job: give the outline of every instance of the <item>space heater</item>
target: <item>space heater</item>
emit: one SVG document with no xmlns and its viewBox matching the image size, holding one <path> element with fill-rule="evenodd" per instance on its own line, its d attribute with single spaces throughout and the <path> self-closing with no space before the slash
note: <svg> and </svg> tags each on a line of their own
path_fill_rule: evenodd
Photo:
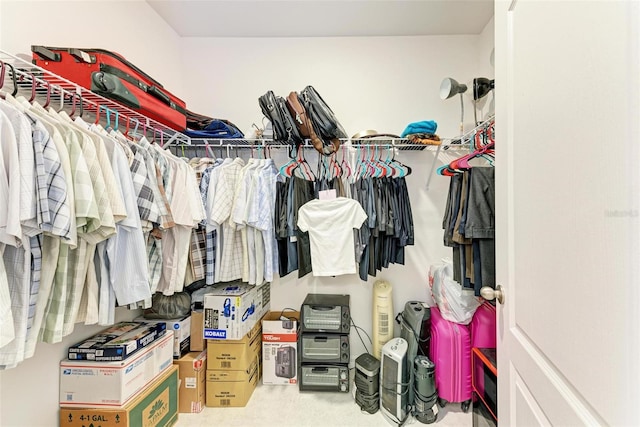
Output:
<svg viewBox="0 0 640 427">
<path fill-rule="evenodd" d="M 406 340 L 408 344 L 407 359 L 406 361 L 407 369 L 410 374 L 410 381 L 414 380 L 414 363 L 416 356 L 420 355 L 425 356 L 429 354 L 430 334 L 430 310 L 424 303 L 417 301 L 408 301 L 405 305 L 403 312 L 398 315 L 396 319 L 400 325 L 400 337 Z M 410 388 L 408 401 L 410 405 L 414 405 L 414 389 Z"/>
<path fill-rule="evenodd" d="M 382 347 L 381 358 L 380 403 L 380 409 L 385 418 L 393 425 L 397 426 L 404 422 L 408 414 L 408 393 L 410 382 L 406 362 L 408 347 L 407 341 L 402 338 L 393 338 Z"/>
<path fill-rule="evenodd" d="M 380 361 L 369 353 L 364 353 L 357 358 L 355 362 L 355 372 L 354 383 L 356 387 L 356 391 L 355 400 L 361 410 L 373 414 L 379 410 L 379 383 Z"/>
<path fill-rule="evenodd" d="M 373 355 L 381 361 L 381 350 L 386 343 L 393 338 L 393 323 L 392 325 L 393 313 L 392 288 L 390 283 L 386 281 L 375 281 L 373 290 Z"/>
</svg>

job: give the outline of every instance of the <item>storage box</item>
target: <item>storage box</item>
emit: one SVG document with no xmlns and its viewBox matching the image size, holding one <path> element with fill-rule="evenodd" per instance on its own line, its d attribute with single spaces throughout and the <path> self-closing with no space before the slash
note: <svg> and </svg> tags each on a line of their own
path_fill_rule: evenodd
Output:
<svg viewBox="0 0 640 427">
<path fill-rule="evenodd" d="M 219 370 L 217 371 L 207 370 L 206 393 L 206 406 L 211 407 L 241 407 L 246 406 L 259 380 L 261 371 L 259 357 L 250 366 L 248 370 L 230 371 L 232 370 Z"/>
<path fill-rule="evenodd" d="M 270 284 L 266 283 L 259 286 L 254 286 L 239 282 L 215 285 L 211 292 L 204 295 L 204 318 L 203 335 L 204 339 L 236 340 L 241 339 L 256 323 L 269 310 L 270 300 Z"/>
<path fill-rule="evenodd" d="M 163 371 L 172 365 L 173 359 L 173 331 L 168 330 L 163 337 L 124 361 L 116 362 L 73 361 L 67 360 L 60 361 L 60 394 L 59 398 L 61 406 L 86 407 L 90 406 L 111 407 L 118 407 L 126 404 L 141 390 L 146 387 Z"/>
<path fill-rule="evenodd" d="M 192 311 L 191 316 L 191 323 L 190 346 L 190 351 L 194 352 L 206 350 L 206 348 L 203 331 L 204 315 L 202 309 L 197 311 Z"/>
<path fill-rule="evenodd" d="M 297 385 L 297 328 L 300 316 L 299 312 L 286 312 L 286 315 L 280 312 L 270 312 L 262 319 L 262 367 L 263 371 L 262 380 L 263 384 L 274 385 Z M 282 314 L 285 320 L 280 319 Z"/>
<path fill-rule="evenodd" d="M 122 322 L 112 326 L 91 337 L 73 345 L 68 350 L 68 359 L 73 360 L 116 361 L 122 361 L 135 353 L 139 350 L 149 345 L 161 336 L 166 327 L 164 324 L 148 325 L 143 322 L 133 321 L 135 322 Z"/>
<path fill-rule="evenodd" d="M 174 339 L 173 358 L 178 359 L 186 354 L 190 351 L 191 323 L 191 315 L 178 319 L 165 320 L 157 319 L 136 318 L 135 321 L 139 322 L 156 324 L 159 323 L 163 323 L 166 325 L 166 329 L 170 329 L 174 331 Z"/>
<path fill-rule="evenodd" d="M 251 330 L 241 340 L 207 340 L 207 369 L 246 370 L 251 365 L 261 352 L 261 322 L 257 322 Z"/>
<path fill-rule="evenodd" d="M 197 413 L 201 412 L 205 405 L 206 379 L 206 363 L 207 351 L 195 352 L 188 353 L 173 363 L 179 366 L 179 375 L 180 379 L 179 394 L 179 413 Z"/>
<path fill-rule="evenodd" d="M 178 367 L 172 367 L 161 375 L 124 407 L 116 408 L 61 408 L 59 424 L 62 427 L 166 427 L 174 425 L 178 418 Z"/>
</svg>

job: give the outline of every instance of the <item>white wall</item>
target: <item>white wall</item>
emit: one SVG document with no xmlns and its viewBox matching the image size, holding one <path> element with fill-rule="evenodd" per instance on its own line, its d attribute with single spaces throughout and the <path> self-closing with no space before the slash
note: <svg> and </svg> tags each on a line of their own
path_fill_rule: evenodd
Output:
<svg viewBox="0 0 640 427">
<path fill-rule="evenodd" d="M 0 49 L 14 55 L 26 55 L 31 58 L 30 45 L 39 45 L 59 47 L 101 48 L 117 52 L 160 82 L 170 91 L 179 97 L 183 97 L 184 92 L 179 59 L 180 38 L 146 2 L 141 0 L 104 0 L 60 1 L 0 0 Z"/>
<path fill-rule="evenodd" d="M 183 81 L 179 61 L 179 36 L 143 1 L 14 1 L 0 0 L 0 49 L 14 55 L 23 54 L 30 58 L 32 44 L 65 47 L 91 47 L 109 49 L 119 53 L 160 81 L 170 90 L 180 96 L 183 91 Z M 4 427 L 23 426 L 52 426 L 57 424 L 58 414 L 58 362 L 65 357 L 68 346 L 97 332 L 103 328 L 77 325 L 74 333 L 56 345 L 39 343 L 34 356 L 14 369 L 0 372 L 0 425 Z M 138 312 L 118 308 L 116 320 L 131 320 Z"/>
<path fill-rule="evenodd" d="M 188 107 L 194 111 L 231 120 L 245 130 L 263 119 L 256 99 L 270 89 L 281 95 L 313 84 L 335 112 L 349 134 L 370 128 L 399 134 L 409 122 L 432 119 L 438 122 L 438 135 L 453 138 L 458 132 L 460 105 L 458 99 L 440 100 L 438 94 L 439 84 L 445 76 L 466 83 L 483 73 L 480 58 L 489 58 L 489 27 L 479 36 L 277 39 L 180 39 L 143 1 L 45 1 L 41 2 L 0 0 L 0 48 L 11 53 L 30 54 L 30 44 L 105 48 L 119 52 L 160 81 L 170 90 L 187 101 Z M 428 192 L 425 187 L 433 156 L 432 152 L 402 151 L 396 158 L 413 168 L 413 173 L 407 177 L 414 217 L 416 244 L 406 249 L 406 266 L 396 265 L 379 273 L 377 278 L 390 281 L 394 288 L 394 312 L 400 312 L 406 301 L 415 299 L 428 301 L 427 272 L 430 264 L 451 253 L 442 243 L 441 224 L 448 186 L 448 178 L 435 176 Z M 98 329 L 79 326 L 76 333 L 58 345 L 40 344 L 34 357 L 15 369 L 0 373 L 0 426 L 50 426 L 56 423 L 58 411 L 58 361 L 64 357 L 66 346 L 89 335 Z M 375 278 L 363 283 L 356 275 L 320 279 L 308 276 L 299 281 L 294 273 L 272 284 L 272 308 L 277 309 L 288 307 L 298 308 L 308 292 L 349 293 L 354 321 L 371 334 L 371 288 Z M 473 125 L 472 105 L 467 97 L 465 128 Z M 356 335 L 352 334 L 353 358 L 364 351 Z M 282 153 L 275 153 L 276 161 L 281 165 L 285 158 Z M 119 317 L 132 318 L 124 309 Z"/>
<path fill-rule="evenodd" d="M 458 134 L 460 111 L 459 99 L 440 100 L 439 87 L 443 77 L 453 77 L 462 82 L 469 81 L 481 71 L 477 60 L 484 55 L 488 63 L 490 49 L 483 55 L 479 51 L 488 49 L 487 35 L 481 46 L 479 36 L 413 37 L 291 38 L 258 39 L 250 38 L 184 38 L 182 49 L 187 98 L 192 109 L 207 115 L 229 119 L 243 129 L 248 129 L 252 123 L 261 124 L 262 116 L 257 99 L 269 89 L 284 97 L 292 90 L 300 91 L 309 83 L 318 90 L 350 135 L 364 129 L 369 129 L 400 134 L 409 122 L 434 119 L 438 124 L 438 135 L 452 137 Z M 399 313 L 407 300 L 430 301 L 427 277 L 429 265 L 452 253 L 442 245 L 443 232 L 441 227 L 449 180 L 440 176 L 433 177 L 430 190 L 426 191 L 425 187 L 434 153 L 404 150 L 396 157 L 412 168 L 414 172 L 407 178 L 415 225 L 415 246 L 406 248 L 406 265 L 393 265 L 365 283 L 356 275 L 347 275 L 334 278 L 297 277 L 297 271 L 272 283 L 272 307 L 279 309 L 286 307 L 299 308 L 307 293 L 343 293 L 351 295 L 351 311 L 355 323 L 371 334 L 372 284 L 378 279 L 388 280 L 393 286 L 394 312 Z M 356 334 L 351 333 L 352 359 L 365 351 Z M 465 98 L 465 128 L 473 127 L 472 102 Z M 275 161 L 281 165 L 287 159 L 282 153 Z"/>
</svg>

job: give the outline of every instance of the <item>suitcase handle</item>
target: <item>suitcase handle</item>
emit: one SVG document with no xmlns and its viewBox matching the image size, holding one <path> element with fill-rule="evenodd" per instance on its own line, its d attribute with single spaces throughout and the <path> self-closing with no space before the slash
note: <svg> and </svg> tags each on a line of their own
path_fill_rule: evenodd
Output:
<svg viewBox="0 0 640 427">
<path fill-rule="evenodd" d="M 55 62 L 61 62 L 61 55 L 43 46 L 32 45 L 31 48 L 32 52 L 36 54 L 41 58 L 47 60 Z"/>
<path fill-rule="evenodd" d="M 168 105 L 171 105 L 171 101 L 170 97 L 163 92 L 155 86 L 149 86 L 147 89 L 147 93 L 148 93 L 155 97 L 163 102 Z"/>
</svg>

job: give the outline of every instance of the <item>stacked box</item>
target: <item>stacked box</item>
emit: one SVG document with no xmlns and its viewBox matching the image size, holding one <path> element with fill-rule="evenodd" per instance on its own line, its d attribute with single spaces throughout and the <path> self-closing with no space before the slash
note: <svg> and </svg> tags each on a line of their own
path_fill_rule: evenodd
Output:
<svg viewBox="0 0 640 427">
<path fill-rule="evenodd" d="M 190 346 L 190 352 L 196 352 L 206 350 L 203 330 L 204 318 L 204 312 L 201 310 L 195 310 L 191 312 L 191 323 Z"/>
<path fill-rule="evenodd" d="M 197 413 L 201 412 L 205 405 L 206 377 L 206 369 L 207 351 L 200 352 L 190 352 L 173 363 L 179 367 L 180 384 L 179 391 L 179 413 Z"/>
<path fill-rule="evenodd" d="M 246 405 L 256 386 L 261 374 L 261 324 L 259 320 L 250 331 L 240 340 L 207 340 L 206 402 L 206 406 L 213 407 L 241 407 Z"/>
<path fill-rule="evenodd" d="M 173 331 L 166 331 L 164 335 L 148 347 L 141 350 L 134 355 L 123 361 L 108 362 L 80 361 L 64 360 L 60 362 L 60 393 L 59 400 L 61 406 L 85 407 L 89 406 L 118 407 L 125 405 L 138 393 L 152 383 L 160 373 L 172 366 L 173 358 Z"/>
<path fill-rule="evenodd" d="M 241 340 L 269 310 L 270 302 L 270 284 L 266 283 L 259 286 L 255 286 L 240 282 L 233 282 L 214 286 L 212 291 L 204 295 L 204 310 L 203 335 L 204 339 Z"/>
<path fill-rule="evenodd" d="M 174 351 L 173 355 L 175 359 L 179 359 L 190 351 L 191 337 L 191 321 L 192 323 L 191 315 L 189 315 L 179 319 L 172 319 L 166 320 L 138 318 L 134 320 L 138 322 L 151 324 L 164 323 L 166 328 L 174 331 Z"/>
<path fill-rule="evenodd" d="M 143 322 L 122 322 L 108 328 L 93 336 L 69 347 L 68 352 L 68 358 L 71 360 L 88 360 L 105 362 L 108 361 L 121 361 L 126 359 L 141 349 L 149 345 L 162 335 L 163 331 L 167 328 L 165 324 L 156 324 L 150 325 Z"/>
<path fill-rule="evenodd" d="M 167 427 L 176 423 L 178 416 L 178 367 L 171 367 L 153 381 L 125 406 L 112 408 L 61 408 L 59 425 L 67 427 L 85 427 L 89 426 L 112 427 Z"/>
<path fill-rule="evenodd" d="M 297 385 L 297 328 L 300 316 L 298 312 L 287 312 L 285 317 L 279 312 L 270 312 L 262 319 L 262 344 L 263 384 L 274 385 Z"/>
</svg>

